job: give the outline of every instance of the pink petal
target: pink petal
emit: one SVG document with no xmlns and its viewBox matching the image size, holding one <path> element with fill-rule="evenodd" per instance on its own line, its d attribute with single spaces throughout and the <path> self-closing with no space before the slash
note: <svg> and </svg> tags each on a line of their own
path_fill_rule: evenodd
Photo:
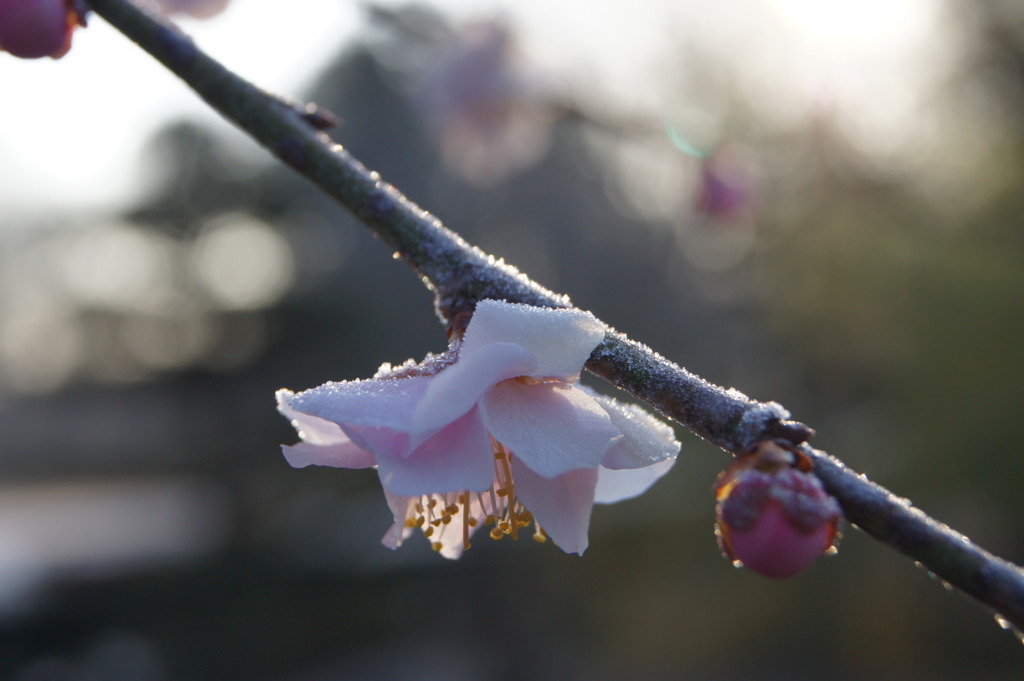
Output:
<svg viewBox="0 0 1024 681">
<path fill-rule="evenodd" d="M 457 362 L 435 375 L 421 402 L 416 407 L 413 419 L 413 447 L 417 446 L 420 442 L 469 411 L 486 391 L 495 384 L 508 378 L 533 374 L 536 365 L 532 357 L 519 346 L 509 343 L 493 343 L 470 355 L 461 354 Z"/>
<path fill-rule="evenodd" d="M 381 482 L 385 489 L 393 494 L 415 496 L 424 494 L 454 492 L 461 490 L 480 491 L 488 488 L 493 484 L 494 466 L 492 448 L 476 407 L 406 455 L 396 456 L 377 451 L 377 460 Z"/>
<path fill-rule="evenodd" d="M 567 379 L 578 378 L 582 366 L 594 349 L 604 338 L 605 328 L 592 314 L 577 309 L 536 307 L 495 300 L 485 300 L 478 303 L 467 329 L 460 355 L 464 360 L 492 343 L 507 342 L 517 344 L 537 359 L 534 376 Z"/>
<path fill-rule="evenodd" d="M 407 378 L 389 379 L 374 379 L 326 383 L 316 388 L 297 393 L 287 390 L 278 390 L 277 397 L 280 411 L 283 404 L 291 410 L 331 421 L 340 425 L 353 425 L 409 432 L 412 421 L 413 409 L 426 392 L 433 376 L 416 376 Z"/>
<path fill-rule="evenodd" d="M 303 441 L 318 445 L 327 445 L 344 442 L 350 440 L 337 424 L 317 417 L 308 415 L 293 409 L 287 401 L 287 391 L 279 391 L 277 395 L 279 412 L 289 419 Z"/>
<path fill-rule="evenodd" d="M 402 430 L 373 425 L 373 421 L 386 424 L 407 425 L 411 420 L 411 399 L 406 395 L 399 395 L 403 400 L 386 399 L 400 388 L 413 396 L 427 384 L 419 381 L 407 385 L 403 382 L 414 379 L 398 379 L 390 381 L 364 381 L 326 384 L 315 389 L 296 394 L 284 389 L 277 392 L 278 410 L 291 419 L 304 441 L 313 444 L 331 444 L 349 440 L 357 447 L 378 454 L 404 455 L 408 450 L 408 433 Z M 365 405 L 350 395 L 348 390 L 365 391 L 367 384 L 381 387 L 380 391 L 372 392 Z M 328 414 L 339 420 L 331 420 L 317 414 Z M 394 411 L 388 411 L 388 406 L 394 406 Z"/>
<path fill-rule="evenodd" d="M 497 384 L 481 401 L 484 424 L 492 435 L 533 471 L 545 477 L 552 478 L 575 469 L 597 467 L 620 434 L 605 411 L 595 400 L 578 388 L 556 383 L 526 384 L 512 380 Z"/>
<path fill-rule="evenodd" d="M 598 468 L 598 479 L 595 494 L 595 503 L 609 504 L 635 497 L 643 493 L 655 482 L 672 468 L 675 463 L 675 458 L 669 458 L 641 468 L 623 469 L 610 469 L 603 466 Z"/>
<path fill-rule="evenodd" d="M 553 478 L 548 478 L 537 474 L 513 456 L 512 469 L 518 498 L 533 515 L 552 541 L 568 553 L 583 554 L 588 545 L 588 530 L 597 479 L 597 470 L 592 468 L 575 470 Z"/>
<path fill-rule="evenodd" d="M 628 469 L 646 467 L 656 462 L 675 457 L 680 449 L 680 444 L 676 439 L 672 428 L 639 406 L 620 402 L 612 398 L 595 393 L 584 386 L 580 388 L 593 397 L 607 412 L 613 424 L 624 436 L 611 447 L 602 462 L 603 467 L 614 469 Z"/>
<path fill-rule="evenodd" d="M 295 468 L 300 468 L 312 465 L 354 469 L 369 468 L 376 465 L 376 459 L 372 453 L 355 445 L 350 440 L 343 443 L 328 445 L 316 445 L 305 442 L 301 442 L 291 446 L 282 446 L 282 452 L 289 465 Z"/>
<path fill-rule="evenodd" d="M 442 546 L 439 552 L 442 557 L 452 560 L 460 558 L 464 550 L 463 544 L 460 535 L 457 539 L 454 533 L 449 533 L 449 535 L 440 539 Z"/>
<path fill-rule="evenodd" d="M 374 466 L 376 462 L 372 453 L 356 445 L 338 424 L 297 411 L 291 407 L 288 401 L 288 391 L 278 391 L 278 410 L 289 419 L 303 441 L 293 446 L 283 446 L 282 450 L 286 459 L 291 466 L 299 468 L 311 465 L 320 465 L 347 468 L 364 468 Z"/>
<path fill-rule="evenodd" d="M 413 532 L 412 528 L 406 527 L 405 522 L 417 498 L 389 493 L 385 488 L 385 498 L 394 517 L 394 523 L 385 534 L 381 541 L 384 546 L 391 549 L 397 549 Z"/>
</svg>

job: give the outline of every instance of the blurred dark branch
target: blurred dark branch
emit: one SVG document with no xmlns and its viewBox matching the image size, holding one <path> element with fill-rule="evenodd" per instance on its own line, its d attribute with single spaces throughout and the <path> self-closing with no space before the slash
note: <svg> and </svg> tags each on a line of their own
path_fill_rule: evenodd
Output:
<svg viewBox="0 0 1024 681">
<path fill-rule="evenodd" d="M 191 39 L 160 15 L 125 0 L 89 0 L 95 11 L 181 78 L 217 111 L 254 137 L 263 146 L 347 207 L 417 272 L 435 293 L 438 313 L 453 326 L 465 319 L 479 300 L 492 298 L 541 306 L 569 306 L 569 299 L 547 290 L 504 263 L 472 246 L 371 172 L 322 132 L 317 122 L 331 118 L 323 112 L 310 121 L 310 110 L 266 93 L 231 72 L 198 49 Z M 990 554 L 881 487 L 856 474 L 835 459 L 804 444 L 814 432 L 803 424 L 789 420 L 789 413 L 775 402 L 760 403 L 733 389 L 726 390 L 702 379 L 611 328 L 587 363 L 588 370 L 641 399 L 710 442 L 736 454 L 762 439 L 779 439 L 801 447 L 813 460 L 816 472 L 841 505 L 849 522 L 915 560 L 935 575 L 987 605 L 1016 626 L 1024 630 L 1024 570 Z"/>
</svg>

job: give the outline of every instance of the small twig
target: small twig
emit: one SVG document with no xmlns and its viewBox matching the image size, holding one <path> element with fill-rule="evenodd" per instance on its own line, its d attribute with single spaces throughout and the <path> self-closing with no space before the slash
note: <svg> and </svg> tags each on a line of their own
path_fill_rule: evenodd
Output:
<svg viewBox="0 0 1024 681">
<path fill-rule="evenodd" d="M 1019 637 L 1024 629 L 1024 572 L 1021 568 L 982 549 L 960 533 L 930 517 L 907 500 L 896 496 L 886 489 L 849 469 L 837 459 L 804 443 L 799 450 L 811 457 L 815 471 L 829 492 L 839 500 L 847 520 L 869 535 L 907 555 L 945 583 L 954 586 L 993 609 L 997 616 L 1016 627 Z"/>
<path fill-rule="evenodd" d="M 326 191 L 356 215 L 416 271 L 435 292 L 438 313 L 449 322 L 471 311 L 478 300 L 493 298 L 542 306 L 568 307 L 569 299 L 546 290 L 515 269 L 473 247 L 352 157 L 303 114 L 305 110 L 260 90 L 200 51 L 191 40 L 161 16 L 135 6 L 128 0 L 89 0 L 96 12 L 180 77 L 222 115 L 243 129 L 280 159 Z M 798 446 L 813 460 L 815 471 L 842 506 L 848 520 L 863 531 L 909 556 L 940 578 L 996 611 L 1005 620 L 1024 630 L 1024 570 L 985 551 L 885 489 L 856 474 L 834 458 L 804 443 L 814 432 L 802 423 L 789 420 L 789 412 L 776 402 L 760 403 L 733 389 L 723 390 L 611 329 L 587 362 L 588 369 L 646 402 L 706 440 L 733 453 L 743 452 L 760 439 L 781 439 Z"/>
</svg>

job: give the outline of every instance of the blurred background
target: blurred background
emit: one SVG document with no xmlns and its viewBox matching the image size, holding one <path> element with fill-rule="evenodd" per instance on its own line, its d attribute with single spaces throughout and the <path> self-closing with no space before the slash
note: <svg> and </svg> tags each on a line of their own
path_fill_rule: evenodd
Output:
<svg viewBox="0 0 1024 681">
<path fill-rule="evenodd" d="M 774 583 L 728 565 L 714 544 L 711 484 L 729 458 L 680 429 L 683 451 L 676 469 L 642 498 L 595 510 L 586 557 L 567 556 L 551 545 L 479 542 L 457 563 L 440 560 L 418 536 L 394 553 L 377 543 L 392 521 L 373 472 L 288 468 L 277 447 L 297 438 L 274 408 L 273 391 L 371 375 L 378 365 L 444 349 L 430 294 L 364 227 L 213 114 L 158 65 L 95 17 L 61 62 L 21 62 L 0 54 L 4 104 L 0 146 L 0 675 L 17 681 L 94 680 L 556 679 L 1019 679 L 1023 650 L 992 616 L 889 549 L 850 529 L 837 555 L 790 582 Z M 838 0 L 572 2 L 290 3 L 287 15 L 271 0 L 237 0 L 215 20 L 182 23 L 209 52 L 264 87 L 326 107 L 344 119 L 334 138 L 466 238 L 707 379 L 783 405 L 819 431 L 815 443 L 1010 561 L 1024 562 L 1024 463 L 1019 442 L 1024 323 L 1024 7 L 1013 2 Z"/>
</svg>

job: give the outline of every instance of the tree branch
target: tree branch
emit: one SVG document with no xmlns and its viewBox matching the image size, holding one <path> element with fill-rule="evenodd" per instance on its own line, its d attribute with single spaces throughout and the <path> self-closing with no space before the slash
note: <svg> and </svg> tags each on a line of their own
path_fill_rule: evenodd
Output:
<svg viewBox="0 0 1024 681">
<path fill-rule="evenodd" d="M 164 17 L 125 0 L 88 0 L 95 11 L 187 83 L 215 109 L 253 137 L 277 157 L 323 189 L 364 222 L 422 277 L 435 294 L 437 311 L 449 324 L 458 323 L 481 299 L 494 298 L 540 306 L 569 307 L 570 299 L 547 290 L 510 266 L 472 246 L 366 168 L 319 129 L 326 117 L 264 92 L 214 61 Z M 848 522 L 925 566 L 929 571 L 989 607 L 1018 628 L 1024 630 L 1024 570 L 989 553 L 884 488 L 861 477 L 834 458 L 805 444 L 814 430 L 789 418 L 789 412 L 776 402 L 760 403 L 733 389 L 723 389 L 691 373 L 611 328 L 586 365 L 588 370 L 636 396 L 706 440 L 735 454 L 763 439 L 781 439 L 800 447 L 814 462 L 814 470 L 841 505 Z"/>
</svg>

